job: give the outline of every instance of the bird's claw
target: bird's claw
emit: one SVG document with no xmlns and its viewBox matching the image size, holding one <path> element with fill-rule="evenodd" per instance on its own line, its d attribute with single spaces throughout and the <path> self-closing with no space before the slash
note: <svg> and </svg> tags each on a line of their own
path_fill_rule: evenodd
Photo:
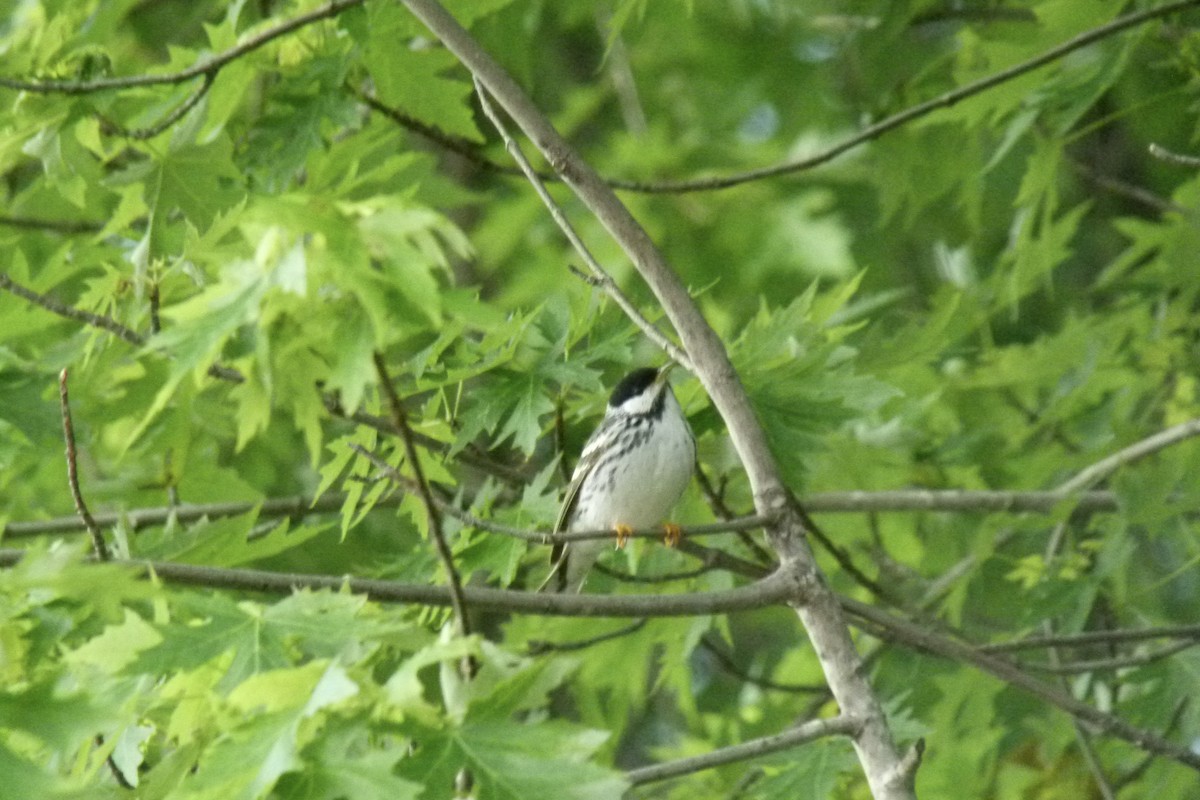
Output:
<svg viewBox="0 0 1200 800">
<path fill-rule="evenodd" d="M 616 536 L 615 545 L 616 549 L 623 549 L 628 540 L 633 532 L 632 526 L 617 523 L 614 527 L 615 538 Z"/>
<path fill-rule="evenodd" d="M 678 545 L 682 538 L 682 531 L 681 526 L 675 523 L 666 523 L 663 525 L 664 531 L 664 544 L 668 547 L 674 547 Z"/>
</svg>

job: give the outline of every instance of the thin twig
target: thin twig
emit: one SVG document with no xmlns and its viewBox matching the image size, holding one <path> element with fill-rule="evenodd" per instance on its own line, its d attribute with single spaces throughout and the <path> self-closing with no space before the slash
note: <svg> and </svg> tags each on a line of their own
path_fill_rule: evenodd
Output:
<svg viewBox="0 0 1200 800">
<path fill-rule="evenodd" d="M 177 84 L 218 71 L 231 62 L 265 45 L 271 41 L 308 25 L 337 15 L 350 8 L 363 4 L 364 0 L 333 0 L 326 5 L 279 23 L 214 56 L 177 72 L 154 75 L 140 75 L 79 81 L 51 80 L 30 80 L 0 75 L 0 87 L 22 91 L 76 95 L 138 87 Z"/>
<path fill-rule="evenodd" d="M 638 327 L 674 361 L 689 371 L 695 373 L 690 359 L 680 347 L 670 340 L 641 314 L 603 267 L 596 260 L 567 219 L 565 214 L 547 191 L 543 182 L 524 155 L 520 147 L 510 134 L 491 103 L 486 88 L 475 78 L 475 87 L 484 113 L 492 123 L 502 138 L 508 151 L 516 162 L 560 229 L 583 260 L 600 286 Z"/>
<path fill-rule="evenodd" d="M 10 215 L 0 215 L 0 225 L 18 228 L 38 230 L 47 230 L 69 234 L 81 234 L 97 232 L 103 228 L 103 224 L 84 220 L 60 220 Z"/>
<path fill-rule="evenodd" d="M 386 117 L 405 129 L 417 134 L 438 146 L 463 158 L 480 169 L 505 175 L 522 176 L 520 168 L 503 164 L 490 160 L 484 155 L 480 146 L 464 138 L 451 135 L 400 110 L 384 103 L 373 95 L 359 89 L 348 82 L 345 85 L 346 90 L 370 109 Z M 558 180 L 552 173 L 539 173 L 539 177 L 546 181 Z"/>
<path fill-rule="evenodd" d="M 1008 642 L 981 645 L 979 649 L 985 652 L 999 653 L 1047 647 L 1075 647 L 1163 638 L 1175 638 L 1200 639 L 1200 624 L 1167 626 L 1139 629 L 1120 629 L 1069 634 L 1039 635 Z"/>
<path fill-rule="evenodd" d="M 109 317 L 81 310 L 64 304 L 46 295 L 39 293 L 16 282 L 6 272 L 0 272 L 0 288 L 43 308 L 59 316 L 83 323 L 92 327 L 104 330 L 133 345 L 140 346 L 145 345 L 145 338 L 136 332 Z"/>
<path fill-rule="evenodd" d="M 137 788 L 130 783 L 116 763 L 112 752 L 105 758 L 106 764 L 118 785 L 123 789 L 131 790 Z M 97 747 L 102 747 L 106 744 L 103 734 L 95 734 L 94 741 Z"/>
<path fill-rule="evenodd" d="M 597 562 L 591 569 L 625 583 L 658 584 L 693 579 L 716 569 L 716 565 L 705 564 L 695 569 L 671 573 L 662 573 L 647 575 L 636 575 L 613 568 Z"/>
<path fill-rule="evenodd" d="M 159 135 L 180 119 L 198 103 L 210 91 L 216 76 L 216 70 L 204 72 L 202 84 L 174 109 L 153 125 L 141 128 L 128 129 L 109 119 L 101 117 L 101 126 L 104 133 L 134 140 L 145 140 L 153 138 Z"/>
<path fill-rule="evenodd" d="M 682 776 L 732 763 L 748 760 L 798 746 L 820 738 L 835 736 L 856 737 L 863 723 L 852 717 L 843 715 L 834 718 L 813 720 L 802 724 L 783 732 L 715 750 L 702 755 L 689 757 L 631 770 L 626 773 L 626 779 L 635 786 Z"/>
<path fill-rule="evenodd" d="M 1200 417 L 1178 424 L 1139 441 L 1123 449 L 1080 471 L 1071 478 L 1056 487 L 1055 491 L 1063 495 L 1068 495 L 1091 487 L 1106 478 L 1119 468 L 1193 436 L 1200 435 Z"/>
<path fill-rule="evenodd" d="M 1200 157 L 1192 156 L 1174 152 L 1156 143 L 1151 143 L 1148 147 L 1148 151 L 1152 156 L 1176 165 L 1192 168 L 1200 168 Z"/>
<path fill-rule="evenodd" d="M 1072 160 L 1070 163 L 1087 179 L 1099 187 L 1119 196 L 1127 198 L 1159 212 L 1169 212 L 1182 213 L 1186 211 L 1184 207 L 1145 188 L 1101 173 L 1084 162 Z"/>
<path fill-rule="evenodd" d="M 897 491 L 815 493 L 801 499 L 807 509 L 823 513 L 861 513 L 927 511 L 978 513 L 1049 513 L 1064 500 L 1055 492 L 983 492 L 901 490 Z M 242 515 L 258 507 L 260 517 L 300 517 L 340 510 L 347 496 L 342 493 L 326 493 L 319 497 L 305 496 L 270 498 L 255 501 L 173 505 L 136 509 L 120 512 L 98 512 L 94 516 L 102 527 L 124 522 L 131 531 L 164 523 L 173 516 L 182 522 Z M 12 538 L 84 531 L 76 515 L 43 520 L 10 522 L 2 529 L 4 538 Z M 550 541 L 551 532 L 518 528 L 478 517 L 449 503 L 442 503 L 441 510 L 466 524 L 482 530 L 515 536 L 542 543 Z M 730 527 L 696 526 L 683 528 L 685 535 L 703 535 L 730 530 L 741 531 L 761 527 L 762 517 L 753 515 L 729 518 Z M 1075 509 L 1087 512 L 1117 510 L 1116 498 L 1110 491 L 1093 491 L 1082 494 Z M 1035 636 L 1012 643 L 984 646 L 998 650 L 1040 646 Z M 414 432 L 414 439 L 421 447 L 437 447 L 438 443 Z M 385 421 L 377 430 L 395 434 L 395 426 Z M 661 535 L 661 530 L 647 529 L 640 534 L 647 538 Z M 400 502 L 383 498 L 375 504 L 383 506 Z M 590 536 L 601 532 L 580 532 Z"/>
<path fill-rule="evenodd" d="M 764 678 L 752 675 L 736 663 L 729 654 L 715 644 L 710 636 L 706 635 L 700 639 L 700 645 L 715 658 L 726 671 L 742 680 L 763 688 L 782 692 L 807 694 L 828 692 L 828 687 L 823 684 L 806 684 L 780 683 Z"/>
<path fill-rule="evenodd" d="M 406 456 L 413 474 L 417 492 L 425 507 L 430 534 L 446 574 L 452 601 L 452 606 L 456 621 L 457 633 L 461 636 L 469 635 L 470 628 L 461 580 L 443 529 L 440 507 L 425 476 L 405 410 L 392 382 L 382 355 L 375 351 L 373 359 L 377 375 L 391 411 L 393 420 L 400 432 Z"/>
<path fill-rule="evenodd" d="M 1156 756 L 1148 752 L 1134 767 L 1114 782 L 1114 788 L 1119 792 L 1123 787 L 1140 779 L 1155 760 Z M 1163 736 L 1171 735 L 1177 727 L 1189 703 L 1189 698 L 1185 695 L 1177 701 L 1167 725 L 1163 731 Z"/>
<path fill-rule="evenodd" d="M 1062 58 L 1079 49 L 1130 28 L 1160 17 L 1164 17 L 1198 4 L 1200 0 L 1181 0 L 1158 7 L 1132 13 L 1080 34 L 1034 57 L 894 114 L 866 128 L 857 134 L 812 156 L 775 165 L 723 176 L 681 181 L 650 183 L 610 181 L 612 187 L 643 193 L 680 193 L 719 190 L 758 180 L 813 169 L 860 145 L 935 111 L 952 106 L 971 96 L 981 93 Z M 1188 165 L 1200 166 L 1200 158 Z"/>
<path fill-rule="evenodd" d="M 702 466 L 697 462 L 695 473 L 698 482 L 714 515 L 723 520 L 729 520 L 737 516 L 724 501 L 723 493 L 715 489 Z M 739 538 L 756 559 L 763 563 L 771 563 L 772 559 L 769 553 L 746 532 L 739 532 Z"/>
<path fill-rule="evenodd" d="M 68 384 L 68 370 L 65 368 L 60 371 L 59 382 L 60 404 L 65 444 L 65 453 L 69 486 L 78 515 L 90 534 L 93 551 L 99 561 L 109 561 L 110 555 L 102 531 L 90 514 L 80 488 L 77 470 L 77 458 L 76 445 L 69 403 Z"/>
<path fill-rule="evenodd" d="M 1072 662 L 1062 662 L 1052 657 L 1050 663 L 1045 664 L 1022 662 L 1020 666 L 1026 669 L 1057 675 L 1071 675 L 1102 671 L 1109 671 L 1144 666 L 1164 659 L 1183 651 L 1197 646 L 1198 642 L 1194 640 L 1187 640 L 1160 647 L 1148 652 L 1095 660 Z M 1049 653 L 1055 653 L 1058 647 L 1050 646 Z"/>
<path fill-rule="evenodd" d="M 586 639 L 567 642 L 551 642 L 536 640 L 532 640 L 527 643 L 526 654 L 530 656 L 535 656 L 553 652 L 576 652 L 606 642 L 621 638 L 641 630 L 648 623 L 648 618 L 640 618 L 625 626 Z"/>
<path fill-rule="evenodd" d="M 46 295 L 34 291 L 16 282 L 6 273 L 0 271 L 0 288 L 18 296 L 55 314 L 108 332 L 132 345 L 140 347 L 145 345 L 147 341 L 145 337 L 110 317 L 81 310 L 64 304 Z M 242 383 L 245 379 L 238 370 L 218 364 L 213 364 L 206 371 L 211 377 L 233 383 Z"/>
<path fill-rule="evenodd" d="M 1090 733 L 1078 718 L 1072 717 L 1071 721 L 1075 736 L 1086 765 L 1103 800 L 1115 800 L 1115 793 L 1099 759 Z M 1049 664 L 1055 671 L 1062 666 L 1058 647 L 1050 647 L 1047 652 Z M 1065 693 L 1070 693 L 1072 688 L 1070 682 L 1064 674 L 1059 672 L 1059 687 Z M 1053 622 L 1048 619 L 1042 624 L 1046 635 L 1053 635 L 1054 631 Z"/>
<path fill-rule="evenodd" d="M 1104 733 L 1120 738 L 1142 749 L 1200 770 L 1200 753 L 1167 740 L 1152 731 L 1136 727 L 1117 716 L 1100 710 L 1030 675 L 1010 661 L 953 638 L 939 634 L 924 627 L 899 618 L 873 606 L 845 596 L 839 596 L 839 601 L 846 612 L 875 630 L 875 634 L 895 643 L 937 655 L 955 662 L 969 664 L 1097 728 Z"/>
</svg>

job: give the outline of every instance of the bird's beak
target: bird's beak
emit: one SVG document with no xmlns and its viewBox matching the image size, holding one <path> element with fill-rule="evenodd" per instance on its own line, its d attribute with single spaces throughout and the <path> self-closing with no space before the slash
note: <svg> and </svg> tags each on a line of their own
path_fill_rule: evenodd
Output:
<svg viewBox="0 0 1200 800">
<path fill-rule="evenodd" d="M 667 384 L 670 371 L 676 366 L 676 363 L 672 361 L 660 368 L 655 379 L 655 384 Z"/>
</svg>

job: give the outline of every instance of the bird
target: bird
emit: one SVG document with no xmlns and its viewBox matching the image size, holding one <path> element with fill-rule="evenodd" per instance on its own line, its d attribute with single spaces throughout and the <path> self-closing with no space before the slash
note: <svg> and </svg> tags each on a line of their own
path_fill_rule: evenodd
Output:
<svg viewBox="0 0 1200 800">
<path fill-rule="evenodd" d="M 687 488 L 696 465 L 696 447 L 691 428 L 666 379 L 673 363 L 660 368 L 635 368 L 616 384 L 609 398 L 604 417 L 586 443 L 572 476 L 553 532 L 613 529 L 619 549 L 633 530 L 663 522 Z M 602 539 L 557 544 L 552 554 L 553 567 L 543 587 L 554 581 L 555 590 L 581 592 L 588 573 L 605 546 Z M 665 523 L 666 543 L 674 546 L 680 539 L 679 525 Z"/>
</svg>

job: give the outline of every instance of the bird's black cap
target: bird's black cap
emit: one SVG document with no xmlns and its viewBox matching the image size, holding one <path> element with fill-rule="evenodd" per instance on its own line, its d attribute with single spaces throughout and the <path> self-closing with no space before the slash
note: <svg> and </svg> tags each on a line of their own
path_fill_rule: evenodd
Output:
<svg viewBox="0 0 1200 800">
<path fill-rule="evenodd" d="M 626 375 L 615 387 L 608 402 L 609 406 L 614 408 L 618 407 L 631 398 L 643 393 L 659 376 L 661 370 L 654 368 L 639 368 Z"/>
</svg>

